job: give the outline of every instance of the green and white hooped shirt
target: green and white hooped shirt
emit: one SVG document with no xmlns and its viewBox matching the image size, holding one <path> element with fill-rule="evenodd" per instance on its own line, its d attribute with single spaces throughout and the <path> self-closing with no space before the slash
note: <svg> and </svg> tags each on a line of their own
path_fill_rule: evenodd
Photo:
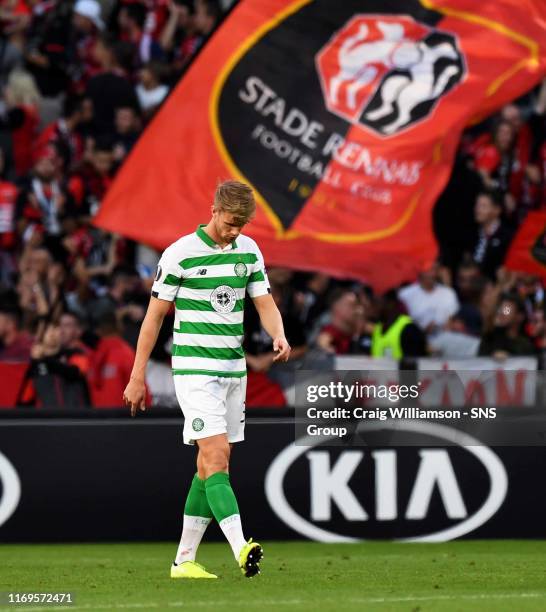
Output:
<svg viewBox="0 0 546 612">
<path fill-rule="evenodd" d="M 214 242 L 204 231 L 204 225 L 200 225 L 196 232 L 182 237 L 165 250 L 159 262 L 155 281 L 152 288 L 152 296 L 175 303 L 175 319 L 173 333 L 172 366 L 174 375 L 195 374 L 228 377 L 242 377 L 246 375 L 246 364 L 242 345 L 245 294 L 247 290 L 251 298 L 269 293 L 269 284 L 265 270 L 263 257 L 255 241 L 245 235 L 239 235 L 235 242 L 223 248 Z"/>
</svg>

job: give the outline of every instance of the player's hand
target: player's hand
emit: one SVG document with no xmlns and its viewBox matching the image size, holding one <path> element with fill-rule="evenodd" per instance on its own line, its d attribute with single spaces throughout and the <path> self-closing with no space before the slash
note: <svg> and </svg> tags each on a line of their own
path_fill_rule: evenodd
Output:
<svg viewBox="0 0 546 612">
<path fill-rule="evenodd" d="M 145 402 L 146 398 L 146 387 L 144 381 L 131 378 L 123 394 L 123 400 L 126 405 L 130 406 L 131 416 L 134 417 L 138 408 L 145 412 L 146 408 Z"/>
<path fill-rule="evenodd" d="M 273 358 L 274 363 L 276 361 L 287 362 L 291 351 L 291 347 L 285 337 L 276 337 L 273 342 L 273 349 L 276 354 Z"/>
</svg>

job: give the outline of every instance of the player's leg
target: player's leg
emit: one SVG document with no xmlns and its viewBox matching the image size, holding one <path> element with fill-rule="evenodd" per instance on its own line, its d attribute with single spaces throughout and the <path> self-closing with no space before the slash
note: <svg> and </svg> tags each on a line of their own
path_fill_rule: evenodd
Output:
<svg viewBox="0 0 546 612">
<path fill-rule="evenodd" d="M 206 495 L 202 460 L 198 452 L 197 459 L 197 472 L 194 476 L 188 493 L 184 509 L 182 533 L 175 559 L 171 571 L 171 578 L 217 578 L 214 574 L 209 573 L 201 566 L 195 562 L 196 552 L 204 534 L 213 517 Z M 196 413 L 192 406 L 197 401 L 198 406 L 204 398 L 195 398 L 195 389 L 204 387 L 202 377 L 183 376 L 175 378 L 175 386 L 180 405 L 185 416 L 184 439 L 185 443 L 193 443 L 191 425 L 195 419 L 203 419 L 204 414 Z"/>
<path fill-rule="evenodd" d="M 261 545 L 246 540 L 243 533 L 241 519 L 237 500 L 231 485 L 228 471 L 229 467 L 230 449 L 227 434 L 223 434 L 199 440 L 198 442 L 206 476 L 205 485 L 209 505 L 217 521 L 232 549 L 234 556 L 245 576 L 250 577 L 259 573 L 259 562 L 263 555 Z"/>
<path fill-rule="evenodd" d="M 226 420 L 228 441 L 232 444 L 244 441 L 246 394 L 247 377 L 231 379 L 228 385 L 228 389 L 226 401 Z M 239 565 L 243 573 L 247 577 L 251 577 L 260 572 L 260 562 L 263 556 L 263 551 L 260 544 L 249 539 L 239 553 L 238 558 Z"/>
<path fill-rule="evenodd" d="M 186 561 L 195 561 L 197 549 L 208 526 L 212 520 L 213 516 L 208 503 L 206 495 L 202 463 L 199 453 L 197 459 L 197 473 L 194 475 L 186 501 L 184 511 L 182 534 L 175 560 L 175 564 L 177 565 Z"/>
<path fill-rule="evenodd" d="M 243 533 L 239 509 L 236 497 L 231 486 L 229 475 L 229 469 L 230 447 L 228 441 L 227 434 L 222 434 L 199 440 L 197 440 L 202 458 L 205 477 L 205 488 L 208 502 L 212 512 L 230 545 L 237 560 L 240 552 L 246 543 Z"/>
</svg>

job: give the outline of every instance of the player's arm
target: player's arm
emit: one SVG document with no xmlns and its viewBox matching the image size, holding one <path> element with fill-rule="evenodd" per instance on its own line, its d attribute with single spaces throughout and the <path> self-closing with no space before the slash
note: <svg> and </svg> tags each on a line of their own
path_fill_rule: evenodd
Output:
<svg viewBox="0 0 546 612">
<path fill-rule="evenodd" d="M 169 312 L 172 302 L 156 298 L 152 296 L 150 300 L 146 314 L 142 323 L 138 339 L 135 358 L 129 382 L 124 392 L 123 397 L 124 402 L 131 407 L 131 416 L 135 415 L 137 408 L 145 410 L 146 389 L 145 382 L 145 375 L 147 362 L 154 347 L 165 316 Z"/>
<path fill-rule="evenodd" d="M 252 298 L 257 311 L 259 315 L 262 326 L 273 340 L 273 350 L 277 353 L 272 361 L 287 361 L 290 355 L 291 347 L 286 339 L 281 315 L 270 293 Z"/>
</svg>

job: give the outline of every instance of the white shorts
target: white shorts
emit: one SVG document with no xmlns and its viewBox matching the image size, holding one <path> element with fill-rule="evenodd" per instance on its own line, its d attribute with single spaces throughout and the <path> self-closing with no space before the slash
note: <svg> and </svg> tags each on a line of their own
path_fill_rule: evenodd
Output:
<svg viewBox="0 0 546 612">
<path fill-rule="evenodd" d="M 184 443 L 192 445 L 198 440 L 220 434 L 227 433 L 229 443 L 244 441 L 245 415 L 245 405 L 247 377 L 215 377 L 203 375 L 174 375 L 174 381 L 177 398 L 185 418 L 183 434 Z"/>
</svg>

